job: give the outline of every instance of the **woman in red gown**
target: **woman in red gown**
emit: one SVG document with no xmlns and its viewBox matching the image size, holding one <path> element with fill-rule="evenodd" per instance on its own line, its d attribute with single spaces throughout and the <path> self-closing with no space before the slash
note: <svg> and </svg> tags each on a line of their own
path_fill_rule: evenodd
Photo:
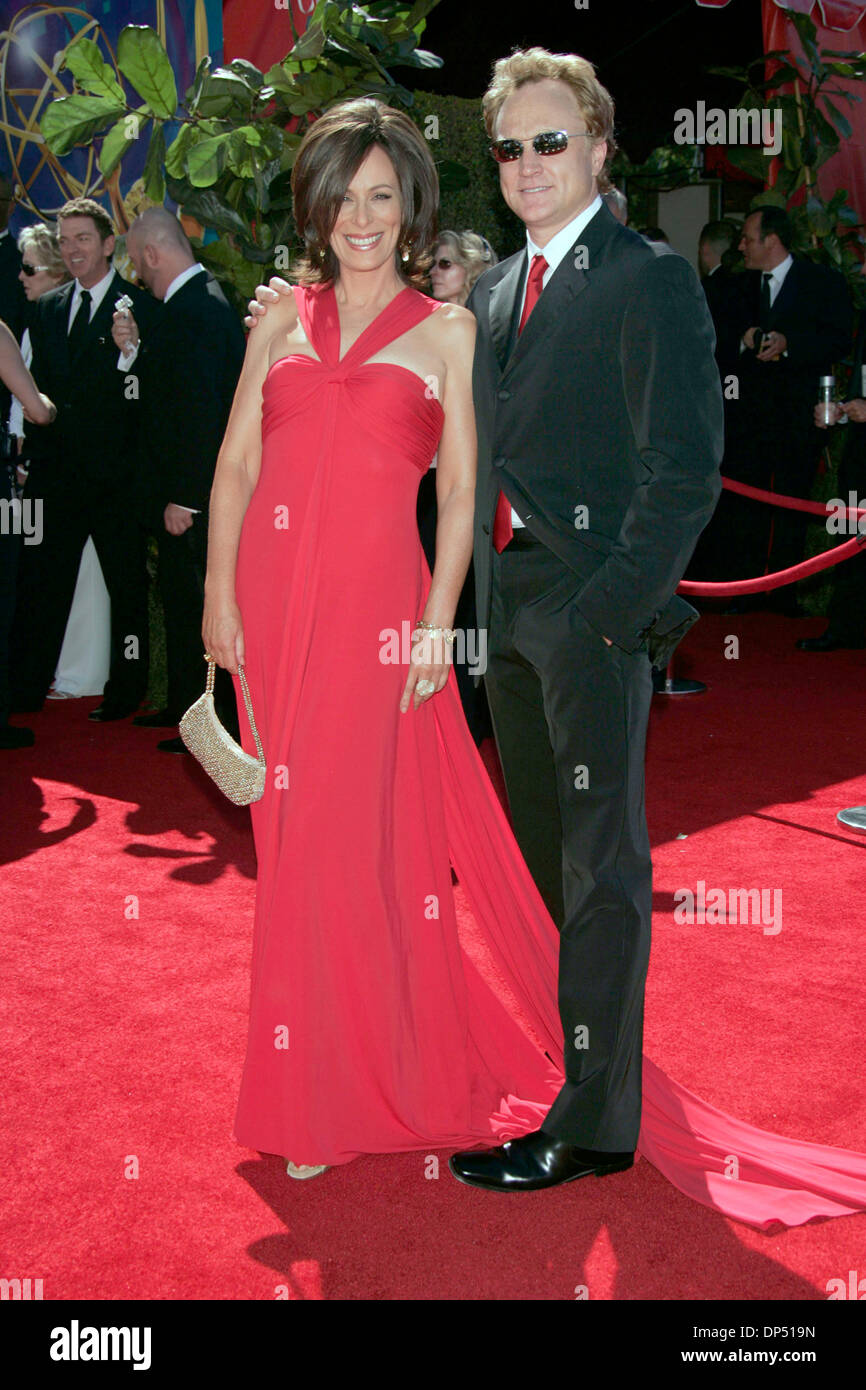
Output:
<svg viewBox="0 0 866 1390">
<path fill-rule="evenodd" d="M 252 335 L 212 490 L 204 636 L 207 649 L 233 674 L 243 661 L 268 766 L 265 796 L 251 808 L 258 864 L 249 1035 L 235 1128 L 240 1144 L 287 1157 L 290 1175 L 307 1177 L 363 1154 L 490 1144 L 538 1128 L 562 1083 L 562 1038 L 556 999 L 558 935 L 529 874 L 463 719 L 445 640 L 471 553 L 475 442 L 471 390 L 474 319 L 467 310 L 432 300 L 416 290 L 435 231 L 436 176 L 427 146 L 407 116 L 363 99 L 333 108 L 308 131 L 292 172 L 296 223 L 309 248 L 293 287 Z M 755 1225 L 856 1210 L 866 1202 L 866 1159 L 765 1134 L 706 1107 L 645 1061 L 642 1152 L 685 1192 Z M 414 523 L 418 483 L 437 448 L 438 550 L 431 580 Z M 456 915 L 452 863 L 472 913 Z M 739 1181 L 727 1180 L 730 1154 L 739 1156 Z"/>
</svg>

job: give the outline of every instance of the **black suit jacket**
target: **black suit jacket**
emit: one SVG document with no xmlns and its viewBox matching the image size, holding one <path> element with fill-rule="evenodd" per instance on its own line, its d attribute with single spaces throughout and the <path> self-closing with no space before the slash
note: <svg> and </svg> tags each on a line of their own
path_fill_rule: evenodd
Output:
<svg viewBox="0 0 866 1390">
<path fill-rule="evenodd" d="M 133 369 L 140 372 L 142 417 L 139 438 L 141 497 L 145 516 L 154 529 L 163 529 L 162 513 L 169 502 L 206 511 L 215 468 L 245 352 L 245 335 L 238 316 L 228 303 L 216 279 L 208 272 L 197 272 L 164 304 L 159 323 L 150 334 L 142 333 L 142 344 Z"/>
<path fill-rule="evenodd" d="M 111 334 L 115 302 L 122 293 L 133 299 L 133 312 L 144 334 L 152 328 L 162 307 L 148 293 L 127 282 L 115 271 L 113 280 L 89 324 L 77 356 L 71 359 L 68 338 L 69 310 L 75 286 L 74 280 L 45 294 L 37 302 L 30 327 L 33 356 L 31 371 L 40 390 L 47 394 L 57 407 L 57 419 L 47 427 L 25 426 L 26 448 L 31 461 L 49 460 L 70 473 L 81 484 L 113 492 L 131 486 L 135 476 L 134 444 L 139 390 L 133 367 L 130 374 L 118 369 L 118 351 Z"/>
<path fill-rule="evenodd" d="M 0 318 L 9 328 L 19 343 L 23 330 L 27 301 L 19 279 L 21 259 L 14 236 L 8 233 L 0 238 Z M 0 381 L 0 425 L 5 425 L 8 419 L 11 396 L 4 384 Z"/>
<path fill-rule="evenodd" d="M 842 274 L 804 259 L 795 258 L 771 308 L 768 329 L 785 334 L 788 355 L 773 363 L 760 363 L 751 351 L 739 352 L 739 342 L 746 329 L 759 324 L 761 271 L 747 271 L 733 278 L 740 283 L 727 323 L 730 352 L 737 358 L 744 426 L 751 427 L 753 414 L 768 419 L 783 432 L 811 430 L 814 406 L 818 398 L 819 376 L 831 373 L 834 363 L 848 356 L 851 346 L 853 311 L 848 288 Z"/>
<path fill-rule="evenodd" d="M 737 330 L 737 307 L 740 288 L 739 284 L 740 276 L 720 264 L 710 275 L 705 276 L 701 282 L 714 325 L 716 336 L 716 358 L 722 378 L 737 373 L 739 366 L 739 334 Z"/>
<path fill-rule="evenodd" d="M 515 326 L 528 259 L 524 250 L 484 274 L 467 302 L 479 321 L 473 376 L 479 446 L 475 547 L 478 623 L 489 622 L 493 517 L 500 487 L 534 534 L 583 580 L 575 603 L 592 626 L 630 653 L 644 645 L 656 664 L 663 664 L 697 613 L 674 592 L 721 489 L 719 469 L 723 446 L 722 396 L 713 350 L 715 337 L 703 293 L 691 266 L 664 244 L 650 244 L 618 222 L 604 205 L 586 225 L 574 249 L 584 248 L 580 258 L 568 253 L 552 276 L 518 339 Z"/>
<path fill-rule="evenodd" d="M 850 375 L 847 385 L 845 399 L 866 398 L 866 390 L 864 386 L 862 369 L 866 361 L 866 308 L 860 312 Z"/>
<path fill-rule="evenodd" d="M 21 266 L 21 258 L 15 238 L 10 232 L 0 238 L 0 316 L 20 342 L 27 302 L 19 277 Z"/>
</svg>

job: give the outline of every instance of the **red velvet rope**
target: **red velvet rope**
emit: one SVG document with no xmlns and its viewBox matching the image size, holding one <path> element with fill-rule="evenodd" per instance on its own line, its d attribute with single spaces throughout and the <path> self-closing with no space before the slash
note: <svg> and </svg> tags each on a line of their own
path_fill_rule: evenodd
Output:
<svg viewBox="0 0 866 1390">
<path fill-rule="evenodd" d="M 746 580 L 718 583 L 691 581 L 682 581 L 676 590 L 682 594 L 709 597 L 721 597 L 771 591 L 833 566 L 859 553 L 866 544 L 866 533 L 856 536 L 831 550 L 784 570 Z M 778 494 L 722 477 L 723 487 L 746 497 L 780 507 L 807 512 L 828 517 L 827 504 Z M 847 508 L 843 510 L 848 518 L 866 516 L 866 508 Z M 840 516 L 842 509 L 833 509 Z"/>
<path fill-rule="evenodd" d="M 722 476 L 722 483 L 724 488 L 755 500 L 769 503 L 776 506 L 809 512 L 827 517 L 828 513 L 826 503 L 819 502 L 766 491 Z M 845 511 L 848 516 L 866 516 L 866 508 L 855 508 L 845 507 Z M 841 514 L 841 509 L 833 508 L 836 514 Z"/>
</svg>

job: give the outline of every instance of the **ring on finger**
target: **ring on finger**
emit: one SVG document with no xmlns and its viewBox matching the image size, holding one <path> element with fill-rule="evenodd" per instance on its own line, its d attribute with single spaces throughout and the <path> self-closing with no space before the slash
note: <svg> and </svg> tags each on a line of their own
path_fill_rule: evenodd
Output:
<svg viewBox="0 0 866 1390">
<path fill-rule="evenodd" d="M 433 681 L 426 679 L 417 682 L 415 689 L 419 696 L 425 698 L 432 694 L 435 690 L 435 685 Z"/>
</svg>

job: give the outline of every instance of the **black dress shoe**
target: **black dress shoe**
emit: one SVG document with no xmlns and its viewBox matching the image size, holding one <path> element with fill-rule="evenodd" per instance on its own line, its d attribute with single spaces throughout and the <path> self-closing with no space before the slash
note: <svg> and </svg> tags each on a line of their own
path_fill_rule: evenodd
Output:
<svg viewBox="0 0 866 1390">
<path fill-rule="evenodd" d="M 4 724 L 0 729 L 0 750 L 7 749 L 13 749 L 33 746 L 35 739 L 34 731 L 25 727 L 16 727 Z"/>
<path fill-rule="evenodd" d="M 120 705 L 104 702 L 88 713 L 89 720 L 97 722 L 109 722 L 126 718 L 137 710 L 139 701 L 132 705 Z"/>
<path fill-rule="evenodd" d="M 449 1167 L 454 1176 L 467 1185 L 502 1191 L 531 1191 L 560 1185 L 590 1175 L 601 1176 L 631 1168 L 634 1160 L 633 1152 L 603 1152 L 582 1149 L 539 1130 L 487 1151 L 465 1151 L 453 1155 L 449 1161 Z"/>
<path fill-rule="evenodd" d="M 862 649 L 866 646 L 866 642 L 854 642 L 846 641 L 836 637 L 829 629 L 819 637 L 799 639 L 795 645 L 798 650 L 810 652 L 825 652 L 843 649 Z"/>
<path fill-rule="evenodd" d="M 157 744 L 157 749 L 163 752 L 175 754 L 189 754 L 189 750 L 179 736 L 174 738 L 162 740 Z"/>
<path fill-rule="evenodd" d="M 133 725 L 148 728 L 167 728 L 176 727 L 179 723 L 179 718 L 172 717 L 172 711 L 163 709 L 134 717 L 132 721 Z"/>
</svg>

